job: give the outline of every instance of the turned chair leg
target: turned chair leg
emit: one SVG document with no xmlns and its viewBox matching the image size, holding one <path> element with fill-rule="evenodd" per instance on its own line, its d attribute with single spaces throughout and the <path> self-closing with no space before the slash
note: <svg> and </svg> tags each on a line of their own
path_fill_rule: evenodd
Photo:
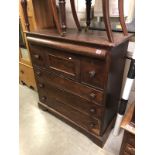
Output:
<svg viewBox="0 0 155 155">
<path fill-rule="evenodd" d="M 128 35 L 128 33 L 125 22 L 124 17 L 124 0 L 118 0 L 119 16 L 120 22 L 124 35 Z"/>
<path fill-rule="evenodd" d="M 66 27 L 67 29 L 66 22 L 66 10 L 65 6 L 66 2 L 65 0 L 59 0 L 60 16 L 61 20 L 61 27 L 64 34 L 66 33 Z"/>
<path fill-rule="evenodd" d="M 86 0 L 86 29 L 89 29 L 91 21 L 90 17 L 91 7 L 92 0 Z"/>
<path fill-rule="evenodd" d="M 30 26 L 28 18 L 27 7 L 27 0 L 21 0 L 20 2 L 21 4 L 24 16 L 25 24 L 27 32 L 28 31 L 30 31 Z"/>
<path fill-rule="evenodd" d="M 59 34 L 63 36 L 63 34 L 60 23 L 57 11 L 56 4 L 55 0 L 51 0 L 50 3 L 51 1 L 51 5 L 53 17 L 55 22 L 56 26 L 57 29 Z"/>
<path fill-rule="evenodd" d="M 79 31 L 81 31 L 81 27 L 78 19 L 75 7 L 75 1 L 74 0 L 70 0 L 70 1 L 72 12 L 73 17 L 76 25 Z"/>
<path fill-rule="evenodd" d="M 105 27 L 109 41 L 112 42 L 114 42 L 112 31 L 110 23 L 109 10 L 109 0 L 102 0 L 103 7 L 102 5 L 103 9 L 103 13 L 104 19 Z"/>
</svg>

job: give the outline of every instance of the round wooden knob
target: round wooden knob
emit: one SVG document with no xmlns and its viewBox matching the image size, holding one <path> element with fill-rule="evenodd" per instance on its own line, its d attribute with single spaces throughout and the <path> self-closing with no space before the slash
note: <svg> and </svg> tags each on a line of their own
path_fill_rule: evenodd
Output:
<svg viewBox="0 0 155 155">
<path fill-rule="evenodd" d="M 92 98 L 93 100 L 96 96 L 96 94 L 92 93 L 90 95 L 91 100 Z"/>
<path fill-rule="evenodd" d="M 94 128 L 95 127 L 95 123 L 92 122 L 89 124 L 90 128 Z"/>
<path fill-rule="evenodd" d="M 22 73 L 20 74 L 24 74 L 24 71 L 23 70 L 19 71 Z"/>
<path fill-rule="evenodd" d="M 90 78 L 93 78 L 95 76 L 96 72 L 94 70 L 89 72 Z"/>
<path fill-rule="evenodd" d="M 96 109 L 95 108 L 91 108 L 90 111 L 92 114 L 96 113 Z"/>
<path fill-rule="evenodd" d="M 41 74 L 41 72 L 40 71 L 36 71 L 36 73 L 39 77 Z"/>
<path fill-rule="evenodd" d="M 44 87 L 44 84 L 40 83 L 39 82 L 39 87 L 42 88 Z"/>
<path fill-rule="evenodd" d="M 42 98 L 41 96 L 41 100 L 44 101 L 47 99 L 44 95 Z"/>
<path fill-rule="evenodd" d="M 39 59 L 40 57 L 37 53 L 36 55 L 35 53 L 34 58 Z"/>
</svg>

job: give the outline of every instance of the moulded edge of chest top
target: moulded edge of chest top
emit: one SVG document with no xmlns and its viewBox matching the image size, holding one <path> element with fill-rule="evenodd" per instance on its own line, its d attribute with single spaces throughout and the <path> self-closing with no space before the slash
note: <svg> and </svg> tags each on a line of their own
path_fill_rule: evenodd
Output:
<svg viewBox="0 0 155 155">
<path fill-rule="evenodd" d="M 91 46 L 82 45 L 68 42 L 64 42 L 56 40 L 46 39 L 42 38 L 38 38 L 30 36 L 27 36 L 27 38 L 28 42 L 32 44 L 36 44 L 42 46 L 50 47 L 54 49 L 61 50 L 72 53 L 92 57 L 100 59 L 106 59 L 106 58 L 108 54 L 111 49 L 112 48 L 100 48 L 100 47 L 98 48 Z"/>
</svg>

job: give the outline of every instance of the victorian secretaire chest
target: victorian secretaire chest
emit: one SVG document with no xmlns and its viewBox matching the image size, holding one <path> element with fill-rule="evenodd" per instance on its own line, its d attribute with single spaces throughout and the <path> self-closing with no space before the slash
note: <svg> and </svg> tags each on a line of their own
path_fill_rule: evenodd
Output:
<svg viewBox="0 0 155 155">
<path fill-rule="evenodd" d="M 26 32 L 26 34 L 29 46 L 37 84 L 39 97 L 39 107 L 50 112 L 54 115 L 78 130 L 83 133 L 98 145 L 103 146 L 110 131 L 113 126 L 114 119 L 117 112 L 117 108 L 120 97 L 121 86 L 125 62 L 125 58 L 130 35 L 125 36 L 121 33 L 113 33 L 113 37 L 111 41 L 108 41 L 106 37 L 106 31 L 98 31 L 88 30 L 87 32 L 83 31 L 78 31 L 75 29 L 67 29 L 67 33 L 65 37 L 60 36 L 61 32 L 58 20 L 55 20 L 57 28 L 60 34 L 54 29 L 49 21 L 50 14 L 47 13 L 49 5 L 44 3 L 44 14 L 39 13 L 41 7 L 38 3 L 40 2 L 34 0 L 35 7 L 37 11 L 36 16 L 38 21 L 38 28 L 33 32 Z M 74 8 L 73 14 L 76 22 L 78 22 L 76 16 Z M 52 9 L 55 6 L 54 1 L 51 1 L 52 5 Z M 61 28 L 65 30 L 65 21 Z M 56 16 L 55 11 L 52 16 Z M 38 19 L 43 19 L 40 23 Z M 64 3 L 61 1 L 60 6 Z M 80 29 L 79 25 L 76 26 Z"/>
</svg>

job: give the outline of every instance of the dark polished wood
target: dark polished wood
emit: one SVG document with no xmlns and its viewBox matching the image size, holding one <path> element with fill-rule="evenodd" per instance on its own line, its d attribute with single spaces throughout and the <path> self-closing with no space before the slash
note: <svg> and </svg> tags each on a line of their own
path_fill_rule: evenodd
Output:
<svg viewBox="0 0 155 155">
<path fill-rule="evenodd" d="M 20 0 L 23 11 L 24 18 L 25 22 L 26 30 L 29 31 L 30 31 L 30 26 L 28 18 L 27 5 L 27 0 L 21 0 L 21 2 Z"/>
<path fill-rule="evenodd" d="M 104 22 L 107 34 L 108 38 L 110 42 L 114 42 L 112 31 L 110 23 L 109 10 L 109 0 L 102 0 L 103 8 L 103 12 Z"/>
<path fill-rule="evenodd" d="M 81 31 L 82 30 L 78 19 L 75 7 L 75 0 L 70 0 L 70 1 L 72 12 L 73 17 L 76 25 L 79 31 Z"/>
<path fill-rule="evenodd" d="M 119 15 L 120 22 L 124 35 L 128 35 L 127 27 L 126 26 L 124 18 L 124 0 L 120 0 L 118 1 Z"/>
<path fill-rule="evenodd" d="M 86 24 L 87 30 L 90 26 L 91 21 L 90 16 L 91 8 L 92 0 L 86 0 Z"/>
<path fill-rule="evenodd" d="M 119 33 L 114 33 L 114 37 L 116 37 L 115 42 L 111 43 L 103 40 L 101 32 L 97 31 L 93 32 L 89 31 L 86 33 L 68 29 L 66 37 L 62 37 L 54 31 L 44 30 L 29 33 L 29 32 L 26 33 L 31 53 L 31 56 L 37 83 L 39 96 L 39 106 L 50 111 L 54 115 L 71 125 L 86 135 L 99 146 L 103 146 L 113 124 L 113 119 L 117 113 L 117 109 L 121 88 L 121 84 L 123 77 L 123 72 L 125 64 L 125 59 L 128 43 L 129 36 L 125 36 Z"/>
<path fill-rule="evenodd" d="M 64 35 L 66 32 L 66 27 L 67 29 L 66 22 L 66 10 L 65 6 L 66 2 L 65 0 L 59 0 L 59 5 L 60 13 L 61 23 L 61 27 L 63 31 Z"/>
</svg>

